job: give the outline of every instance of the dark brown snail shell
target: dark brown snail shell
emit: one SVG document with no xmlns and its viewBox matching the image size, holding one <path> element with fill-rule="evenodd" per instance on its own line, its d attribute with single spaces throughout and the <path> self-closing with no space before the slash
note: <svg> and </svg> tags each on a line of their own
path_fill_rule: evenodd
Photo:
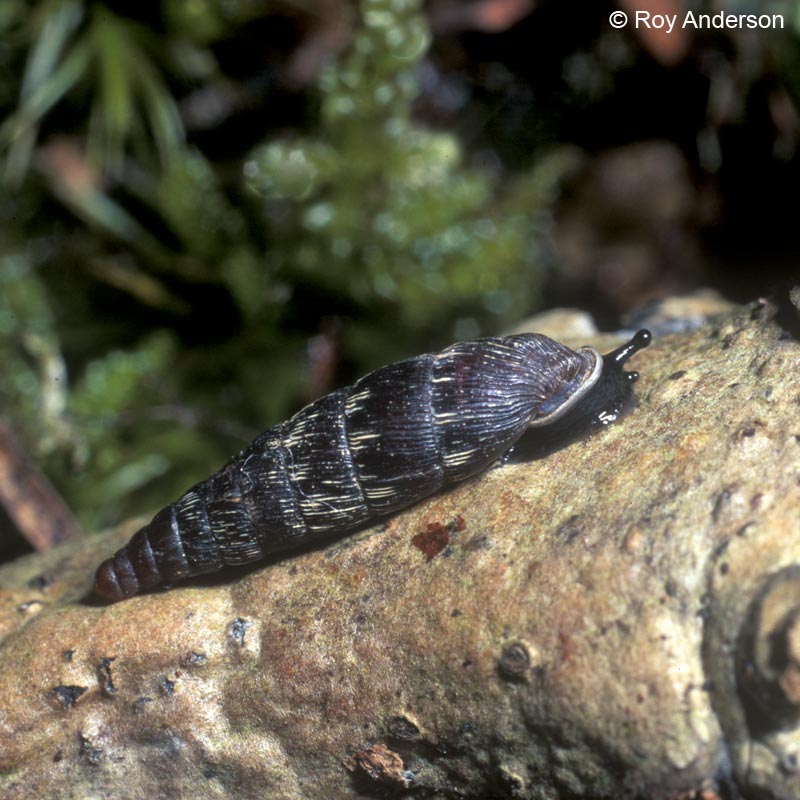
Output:
<svg viewBox="0 0 800 800">
<path fill-rule="evenodd" d="M 97 570 L 94 591 L 105 600 L 118 601 L 148 589 L 237 564 L 243 564 L 323 538 L 342 534 L 375 518 L 396 511 L 482 471 L 507 454 L 528 429 L 552 441 L 568 441 L 615 420 L 633 401 L 632 382 L 639 376 L 622 368 L 627 359 L 652 341 L 649 331 L 640 330 L 627 344 L 604 356 L 588 346 L 575 351 L 540 334 L 523 334 L 457 343 L 440 352 L 407 359 L 371 372 L 351 386 L 318 399 L 290 419 L 264 432 L 222 469 L 162 510 Z"/>
</svg>

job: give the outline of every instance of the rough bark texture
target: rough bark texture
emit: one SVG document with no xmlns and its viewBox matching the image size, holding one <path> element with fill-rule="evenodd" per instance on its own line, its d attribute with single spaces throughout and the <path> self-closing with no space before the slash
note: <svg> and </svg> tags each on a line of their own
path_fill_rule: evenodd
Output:
<svg viewBox="0 0 800 800">
<path fill-rule="evenodd" d="M 637 358 L 639 406 L 628 418 L 599 435 L 536 461 L 507 465 L 345 540 L 267 565 L 104 607 L 87 601 L 94 566 L 132 534 L 133 526 L 24 559 L 0 570 L 0 795 L 6 798 L 52 797 L 337 798 L 396 796 L 415 798 L 684 798 L 699 797 L 800 798 L 800 621 L 800 421 L 798 417 L 800 348 L 772 319 L 772 307 L 761 303 L 692 332 L 663 336 Z"/>
</svg>

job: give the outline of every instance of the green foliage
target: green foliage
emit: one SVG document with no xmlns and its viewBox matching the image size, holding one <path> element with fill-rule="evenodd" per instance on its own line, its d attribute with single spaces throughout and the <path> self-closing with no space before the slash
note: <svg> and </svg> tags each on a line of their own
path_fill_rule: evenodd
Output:
<svg viewBox="0 0 800 800">
<path fill-rule="evenodd" d="M 66 400 L 65 368 L 60 355 L 51 312 L 45 290 L 28 258 L 21 252 L 8 252 L 0 258 L 0 361 L 3 365 L 4 380 L 0 382 L 0 408 L 14 411 L 15 422 L 20 433 L 26 441 L 35 443 L 37 454 L 48 454 L 65 443 L 63 416 Z"/>
<path fill-rule="evenodd" d="M 7 254 L 0 261 L 0 355 L 4 378 L 0 385 L 0 407 L 21 438 L 78 510 L 86 527 L 111 523 L 122 513 L 135 513 L 135 504 L 125 500 L 130 493 L 147 486 L 181 461 L 190 475 L 196 473 L 186 455 L 209 450 L 191 426 L 166 425 L 157 412 L 175 389 L 164 384 L 176 357 L 174 337 L 163 331 L 148 337 L 131 350 L 111 352 L 90 362 L 81 376 L 70 388 L 47 290 L 25 254 Z M 160 434 L 160 454 L 154 447 L 154 435 Z M 177 488 L 174 480 L 167 482 L 174 492 Z"/>
<path fill-rule="evenodd" d="M 16 33 L 27 43 L 28 55 L 20 88 L 18 106 L 0 127 L 0 146 L 5 152 L 5 179 L 10 185 L 19 186 L 30 167 L 41 124 L 48 113 L 60 103 L 79 100 L 81 94 L 91 97 L 87 142 L 89 157 L 105 169 L 118 170 L 128 144 L 147 145 L 142 129 L 146 123 L 151 138 L 163 160 L 167 160 L 181 146 L 183 132 L 176 106 L 146 48 L 147 32 L 132 22 L 119 17 L 103 4 L 93 4 L 89 9 L 78 0 L 45 0 L 36 5 L 27 22 Z M 18 18 L 18 5 L 7 1 L 9 22 Z"/>
<path fill-rule="evenodd" d="M 266 0 L 165 0 L 163 4 L 164 13 L 173 30 L 180 30 L 198 44 L 209 44 L 223 39 L 239 26 L 265 13 Z"/>
<path fill-rule="evenodd" d="M 539 244 L 543 217 L 552 189 L 536 170 L 503 192 L 488 175 L 466 165 L 458 141 L 451 135 L 427 130 L 413 121 L 411 107 L 417 93 L 416 69 L 430 42 L 419 3 L 414 0 L 365 0 L 361 5 L 363 23 L 345 60 L 326 69 L 321 76 L 321 125 L 318 135 L 269 142 L 257 148 L 243 166 L 248 186 L 265 198 L 264 219 L 279 215 L 281 222 L 272 232 L 279 242 L 273 262 L 290 283 L 311 282 L 329 293 L 335 303 L 360 309 L 345 334 L 360 360 L 376 363 L 403 350 L 395 331 L 378 326 L 377 319 L 391 318 L 398 329 L 416 332 L 419 340 L 446 339 L 496 328 L 535 306 L 541 275 Z"/>
<path fill-rule="evenodd" d="M 325 68 L 318 82 L 319 118 L 312 132 L 275 135 L 231 163 L 214 163 L 199 147 L 186 145 L 171 85 L 199 81 L 217 88 L 226 85 L 209 46 L 263 12 L 263 3 L 167 0 L 162 7 L 166 30 L 157 35 L 107 5 L 76 0 L 41 0 L 27 13 L 26 4 L 12 0 L 0 6 L 0 26 L 14 46 L 0 56 L 0 101 L 7 111 L 0 132 L 5 184 L 14 191 L 0 207 L 0 353 L 8 379 L 0 384 L 1 409 L 89 529 L 167 502 L 220 465 L 257 431 L 286 416 L 311 392 L 302 353 L 327 316 L 340 319 L 339 382 L 389 360 L 460 338 L 493 332 L 536 305 L 541 278 L 540 242 L 554 188 L 572 156 L 542 161 L 536 169 L 500 186 L 498 177 L 468 165 L 457 139 L 414 122 L 417 69 L 430 41 L 419 0 L 363 0 L 354 42 L 340 61 Z M 16 91 L 6 91 L 14 62 L 25 68 Z"/>
</svg>

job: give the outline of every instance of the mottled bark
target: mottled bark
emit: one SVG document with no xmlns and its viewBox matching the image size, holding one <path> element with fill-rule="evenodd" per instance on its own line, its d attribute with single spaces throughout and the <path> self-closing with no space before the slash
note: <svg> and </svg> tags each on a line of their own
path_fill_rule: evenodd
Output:
<svg viewBox="0 0 800 800">
<path fill-rule="evenodd" d="M 321 549 L 104 607 L 86 600 L 96 562 L 126 541 L 135 525 L 21 560 L 0 570 L 0 795 L 13 799 L 36 796 L 133 798 L 155 796 L 303 799 L 395 796 L 453 798 L 678 798 L 726 796 L 800 798 L 798 708 L 800 704 L 800 395 L 800 348 L 762 303 L 730 315 L 694 332 L 663 336 L 637 358 L 639 408 L 601 434 L 539 460 L 505 465 L 365 531 Z M 609 349 L 609 339 L 576 343 Z"/>
</svg>

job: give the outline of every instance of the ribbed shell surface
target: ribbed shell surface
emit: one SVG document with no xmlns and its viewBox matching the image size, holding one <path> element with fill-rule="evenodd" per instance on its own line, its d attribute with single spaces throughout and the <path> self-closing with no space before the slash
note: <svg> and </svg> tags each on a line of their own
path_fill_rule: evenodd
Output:
<svg viewBox="0 0 800 800">
<path fill-rule="evenodd" d="M 549 420 L 589 380 L 597 363 L 593 351 L 574 351 L 541 335 L 523 334 L 458 343 L 442 351 L 391 364 L 367 375 L 351 386 L 323 397 L 259 436 L 225 467 L 163 510 L 100 570 L 97 583 L 119 581 L 124 597 L 144 587 L 255 560 L 322 535 L 347 531 L 375 517 L 401 509 L 449 484 L 476 474 L 506 453 L 529 426 Z"/>
<path fill-rule="evenodd" d="M 218 546 L 225 563 L 242 563 L 315 534 L 354 527 L 375 516 L 395 511 L 450 484 L 476 474 L 505 453 L 537 416 L 551 413 L 591 371 L 592 363 L 575 352 L 541 336 L 523 335 L 456 344 L 437 354 L 429 354 L 394 363 L 366 375 L 349 388 L 332 393 L 301 410 L 291 420 L 262 434 L 222 471 L 197 488 L 211 517 L 219 520 Z"/>
</svg>

